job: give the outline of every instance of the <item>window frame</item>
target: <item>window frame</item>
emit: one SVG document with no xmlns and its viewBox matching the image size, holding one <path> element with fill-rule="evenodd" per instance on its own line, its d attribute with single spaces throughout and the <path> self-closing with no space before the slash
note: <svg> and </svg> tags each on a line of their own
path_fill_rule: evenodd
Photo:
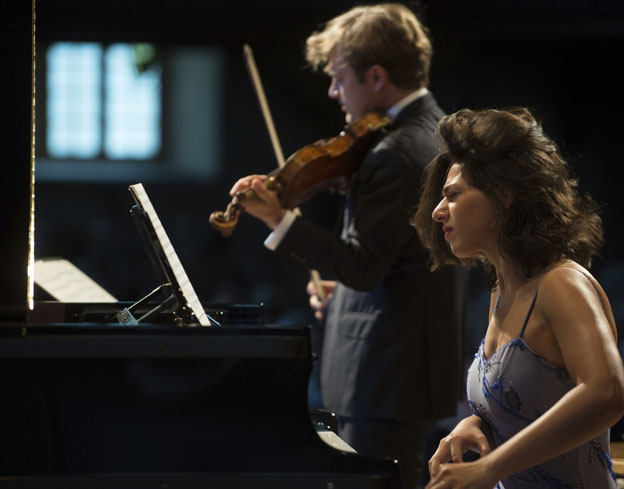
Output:
<svg viewBox="0 0 624 489">
<path fill-rule="evenodd" d="M 161 142 L 158 154 L 152 158 L 144 160 L 134 159 L 108 159 L 103 157 L 103 142 L 100 157 L 91 159 L 75 158 L 51 158 L 47 152 L 47 136 L 46 132 L 47 116 L 46 90 L 47 84 L 46 56 L 47 50 L 53 43 L 37 44 L 36 69 L 36 98 L 35 125 L 36 129 L 35 146 L 36 178 L 41 181 L 86 182 L 121 182 L 125 183 L 171 181 L 213 181 L 222 170 L 222 144 L 219 138 L 214 138 L 218 145 L 211 149 L 211 161 L 193 166 L 182 163 L 172 156 L 170 149 L 171 124 L 168 98 L 171 88 L 169 68 L 171 63 L 168 54 L 159 57 L 162 71 L 160 96 L 161 102 L 159 127 Z M 225 81 L 222 75 L 216 82 L 216 91 L 212 96 L 217 103 L 215 109 L 217 121 L 213 124 L 217 126 L 224 116 L 222 103 L 225 86 Z M 225 67 L 226 57 L 222 49 L 215 47 L 217 67 Z M 161 46 L 155 43 L 151 43 L 159 50 L 167 51 L 168 46 Z M 119 42 L 100 42 L 103 48 Z M 202 50 L 206 46 L 196 46 Z M 183 45 L 179 48 L 189 48 Z"/>
</svg>

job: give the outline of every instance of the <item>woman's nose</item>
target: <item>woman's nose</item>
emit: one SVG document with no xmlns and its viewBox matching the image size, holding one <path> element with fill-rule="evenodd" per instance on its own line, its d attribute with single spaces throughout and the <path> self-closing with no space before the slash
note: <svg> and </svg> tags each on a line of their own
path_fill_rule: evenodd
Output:
<svg viewBox="0 0 624 489">
<path fill-rule="evenodd" d="M 440 201 L 440 202 L 433 211 L 432 214 L 432 218 L 433 220 L 438 222 L 442 222 L 446 220 L 448 215 L 448 212 L 445 205 L 442 203 L 445 201 Z"/>
</svg>

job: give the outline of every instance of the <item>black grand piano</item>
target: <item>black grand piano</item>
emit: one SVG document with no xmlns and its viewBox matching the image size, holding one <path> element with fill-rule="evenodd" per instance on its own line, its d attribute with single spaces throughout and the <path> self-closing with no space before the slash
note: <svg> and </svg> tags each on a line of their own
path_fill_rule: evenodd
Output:
<svg viewBox="0 0 624 489">
<path fill-rule="evenodd" d="M 55 301 L 37 302 L 24 320 L 11 318 L 11 308 L 0 308 L 0 488 L 93 489 L 295 488 L 299 489 L 400 488 L 396 462 L 364 457 L 353 452 L 334 433 L 331 413 L 309 411 L 307 397 L 312 361 L 309 326 L 276 326 L 264 323 L 261 304 L 199 303 L 142 187 L 132 189 L 136 203 L 131 212 L 161 283 L 154 291 L 135 303 L 66 303 Z"/>
<path fill-rule="evenodd" d="M 396 466 L 392 461 L 371 459 L 330 447 L 320 436 L 331 426 L 327 420 L 310 414 L 307 407 L 307 383 L 311 368 L 310 341 L 307 327 L 275 327 L 259 324 L 230 324 L 219 327 L 174 327 L 170 323 L 129 326 L 107 323 L 0 323 L 0 420 L 0 487 L 23 488 L 138 488 L 399 488 Z"/>
</svg>

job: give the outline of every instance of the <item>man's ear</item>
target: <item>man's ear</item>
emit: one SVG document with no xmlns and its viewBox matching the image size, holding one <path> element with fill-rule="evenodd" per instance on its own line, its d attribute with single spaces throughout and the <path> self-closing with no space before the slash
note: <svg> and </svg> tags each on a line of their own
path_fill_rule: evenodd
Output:
<svg viewBox="0 0 624 489">
<path fill-rule="evenodd" d="M 385 86 L 388 81 L 388 76 L 387 72 L 385 68 L 378 64 L 374 64 L 368 69 L 367 76 L 372 80 L 373 84 L 373 88 L 375 91 L 379 91 Z"/>
</svg>

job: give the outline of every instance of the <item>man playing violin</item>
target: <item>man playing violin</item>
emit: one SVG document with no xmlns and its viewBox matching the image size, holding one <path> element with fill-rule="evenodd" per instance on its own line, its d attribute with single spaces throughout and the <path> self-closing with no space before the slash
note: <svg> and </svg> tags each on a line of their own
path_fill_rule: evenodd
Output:
<svg viewBox="0 0 624 489">
<path fill-rule="evenodd" d="M 323 67 L 331 79 L 328 95 L 339 103 L 349 124 L 374 110 L 393 120 L 388 130 L 368 152 L 350 183 L 338 234 L 319 227 L 281 206 L 277 193 L 265 188 L 263 175 L 251 175 L 237 181 L 230 195 L 252 188 L 256 197 L 244 200 L 244 211 L 262 220 L 273 231 L 264 243 L 268 248 L 296 260 L 336 281 L 322 281 L 330 299 L 323 305 L 309 283 L 310 302 L 325 329 L 321 358 L 321 388 L 324 406 L 337 415 L 340 436 L 360 454 L 398 459 L 404 488 L 420 487 L 424 433 L 429 420 L 454 415 L 461 386 L 461 324 L 463 320 L 463 273 L 452 269 L 433 273 L 428 270 L 427 257 L 409 221 L 415 207 L 423 170 L 437 153 L 436 126 L 443 113 L 428 88 L 432 48 L 425 28 L 407 7 L 393 3 L 355 7 L 328 22 L 321 31 L 311 34 L 306 43 L 306 59 L 316 69 Z"/>
</svg>

